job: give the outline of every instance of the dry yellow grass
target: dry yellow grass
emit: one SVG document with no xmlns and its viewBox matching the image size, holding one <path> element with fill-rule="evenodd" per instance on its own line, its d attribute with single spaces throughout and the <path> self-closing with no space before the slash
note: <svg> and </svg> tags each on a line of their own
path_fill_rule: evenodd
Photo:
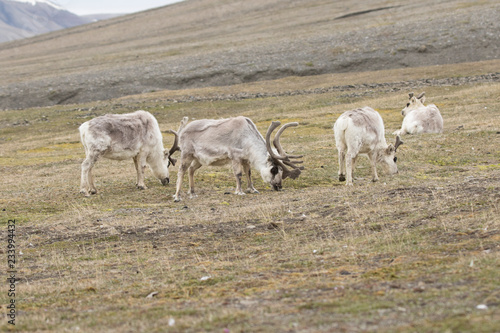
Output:
<svg viewBox="0 0 500 333">
<path fill-rule="evenodd" d="M 171 92 L 89 104 L 2 112 L 0 147 L 2 229 L 9 219 L 16 219 L 18 255 L 17 331 L 184 332 L 221 331 L 240 332 L 498 332 L 500 295 L 499 290 L 500 193 L 500 83 L 472 85 L 426 87 L 428 101 L 438 105 L 446 122 L 443 134 L 406 136 L 398 158 L 400 173 L 392 178 L 382 174 L 379 183 L 370 183 L 368 162 L 361 160 L 355 172 L 355 185 L 350 189 L 337 181 L 337 158 L 331 126 L 342 111 L 367 104 L 381 111 L 389 141 L 402 120 L 399 110 L 406 103 L 406 92 L 381 92 L 362 98 L 344 98 L 342 92 L 229 101 L 161 103 Z M 111 112 L 123 112 L 142 108 L 156 114 L 162 130 L 175 129 L 183 115 L 195 118 L 243 115 L 251 117 L 263 133 L 272 120 L 295 120 L 302 124 L 282 137 L 285 149 L 305 154 L 305 171 L 297 181 L 285 180 L 283 192 L 274 192 L 254 175 L 260 194 L 243 196 L 225 195 L 234 189 L 234 178 L 228 168 L 201 168 L 196 176 L 199 198 L 173 203 L 174 186 L 163 187 L 148 172 L 147 191 L 136 190 L 133 162 L 98 161 L 95 171 L 99 194 L 87 199 L 79 195 L 79 172 L 83 154 L 77 131 L 79 124 L 93 116 Z M 176 92 L 175 94 L 202 96 L 240 91 L 303 89 L 332 85 L 336 83 L 387 82 L 406 75 L 406 70 L 290 79 L 248 85 Z M 428 77 L 433 70 L 426 67 L 407 74 L 417 78 Z M 471 73 L 480 74 L 483 64 L 469 66 Z M 0 328 L 4 332 L 12 329 L 3 317 Z M 449 77 L 460 72 L 459 68 L 446 67 Z M 5 291 L 0 297 L 1 304 L 8 304 Z M 164 134 L 165 145 L 170 145 L 172 138 Z M 476 308 L 480 303 L 489 306 L 485 311 Z M 159 292 L 154 298 L 145 298 L 152 292 Z"/>
</svg>

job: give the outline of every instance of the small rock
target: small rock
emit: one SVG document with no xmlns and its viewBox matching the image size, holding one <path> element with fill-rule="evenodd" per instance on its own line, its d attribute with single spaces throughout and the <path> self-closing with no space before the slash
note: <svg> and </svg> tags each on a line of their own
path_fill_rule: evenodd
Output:
<svg viewBox="0 0 500 333">
<path fill-rule="evenodd" d="M 268 227 L 268 229 L 277 229 L 282 227 L 283 226 L 283 222 L 271 222 Z"/>
<path fill-rule="evenodd" d="M 426 45 L 423 45 L 421 46 L 417 49 L 418 54 L 419 53 L 424 53 L 428 51 L 426 50 L 428 50 Z"/>
<path fill-rule="evenodd" d="M 425 283 L 421 281 L 422 282 L 419 282 L 417 286 L 412 290 L 415 292 L 419 292 L 419 293 L 424 291 L 425 289 Z"/>
</svg>

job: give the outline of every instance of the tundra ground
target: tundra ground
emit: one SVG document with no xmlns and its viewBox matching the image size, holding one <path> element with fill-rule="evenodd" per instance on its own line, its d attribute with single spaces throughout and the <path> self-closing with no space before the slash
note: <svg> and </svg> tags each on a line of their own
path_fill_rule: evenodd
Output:
<svg viewBox="0 0 500 333">
<path fill-rule="evenodd" d="M 499 65 L 495 62 L 350 74 L 294 78 L 225 87 L 172 92 L 161 92 L 93 103 L 1 112 L 0 167 L 2 172 L 1 225 L 6 235 L 8 219 L 15 219 L 18 274 L 16 331 L 92 332 L 333 332 L 498 332 L 500 319 L 500 246 L 500 83 L 466 81 L 457 85 L 424 83 L 428 80 L 489 74 Z M 155 114 L 163 131 L 176 128 L 184 115 L 194 119 L 244 115 L 253 119 L 263 134 L 272 120 L 298 121 L 301 125 L 284 133 L 281 142 L 289 153 L 304 154 L 305 169 L 299 180 L 285 180 L 283 192 L 274 192 L 254 174 L 255 186 L 261 194 L 233 195 L 235 181 L 229 168 L 201 168 L 195 177 L 199 197 L 173 203 L 174 184 L 164 187 L 148 171 L 145 191 L 136 190 L 134 162 L 101 160 L 94 167 L 98 194 L 86 199 L 79 194 L 80 163 L 85 155 L 78 136 L 78 125 L 94 116 L 138 110 L 145 109 Z M 408 92 L 426 91 L 427 101 L 438 105 L 445 121 L 445 133 L 404 136 L 398 155 L 399 175 L 389 176 L 380 171 L 380 181 L 372 184 L 367 159 L 361 158 L 354 173 L 354 187 L 347 187 L 337 179 L 337 156 L 331 126 L 343 111 L 368 104 L 380 112 L 385 123 L 387 141 L 395 140 L 391 133 L 400 127 Z M 2 313 L 6 313 L 7 292 L 0 293 Z M 13 330 L 3 315 L 0 330 Z M 165 146 L 169 146 L 174 138 L 164 133 Z M 417 81 L 406 86 L 400 78 Z M 176 169 L 171 168 L 171 179 L 175 183 Z M 6 259 L 6 240 L 0 249 Z M 345 84 L 345 89 L 326 89 Z M 260 98 L 258 93 L 274 93 Z"/>
</svg>

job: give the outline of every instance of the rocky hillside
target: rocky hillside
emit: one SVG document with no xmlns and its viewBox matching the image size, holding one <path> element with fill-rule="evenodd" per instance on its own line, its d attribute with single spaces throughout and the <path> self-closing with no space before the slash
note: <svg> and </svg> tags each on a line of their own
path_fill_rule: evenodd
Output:
<svg viewBox="0 0 500 333">
<path fill-rule="evenodd" d="M 500 3 L 493 1 L 468 1 L 458 0 L 436 1 L 426 0 L 416 3 L 394 0 L 312 1 L 286 0 L 225 1 L 221 0 L 188 0 L 170 6 L 59 31 L 24 40 L 0 44 L 0 108 L 19 108 L 99 100 L 157 90 L 231 84 L 291 76 L 296 76 L 456 63 L 495 59 L 500 57 L 500 22 L 498 18 Z"/>
</svg>

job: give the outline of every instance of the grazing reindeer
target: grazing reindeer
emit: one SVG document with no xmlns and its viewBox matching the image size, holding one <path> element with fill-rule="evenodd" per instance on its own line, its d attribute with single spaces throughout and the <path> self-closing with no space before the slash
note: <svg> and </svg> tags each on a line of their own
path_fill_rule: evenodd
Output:
<svg viewBox="0 0 500 333">
<path fill-rule="evenodd" d="M 175 139 L 172 147 L 168 152 L 164 149 L 162 135 L 157 121 L 153 115 L 148 112 L 140 110 L 132 113 L 124 114 L 109 114 L 92 119 L 82 124 L 79 128 L 82 143 L 85 149 L 86 157 L 82 164 L 81 177 L 81 192 L 87 196 L 97 193 L 92 172 L 93 166 L 100 157 L 117 160 L 133 159 L 137 173 L 137 188 L 146 189 L 144 182 L 144 170 L 148 164 L 154 175 L 164 185 L 169 184 L 169 172 L 168 168 L 171 162 L 175 166 L 175 160 L 171 156 L 178 149 L 178 136 L 176 132 L 171 130 L 169 132 L 175 135 Z"/>
<path fill-rule="evenodd" d="M 394 132 L 395 135 L 429 133 L 441 133 L 443 129 L 443 119 L 438 108 L 433 104 L 424 105 L 425 97 L 425 91 L 416 98 L 413 93 L 409 93 L 409 101 L 406 107 L 402 110 L 402 114 L 404 117 L 401 129 Z"/>
<path fill-rule="evenodd" d="M 347 180 L 346 185 L 353 185 L 352 178 L 352 170 L 359 154 L 367 154 L 371 164 L 372 176 L 372 181 L 375 182 L 379 179 L 377 174 L 376 163 L 381 163 L 387 170 L 389 174 L 398 173 L 397 169 L 395 153 L 399 145 L 403 143 L 398 135 L 395 145 L 387 145 L 384 133 L 384 126 L 382 118 L 378 112 L 369 107 L 365 107 L 358 109 L 344 112 L 336 121 L 333 128 L 335 136 L 336 146 L 338 150 L 339 162 L 339 181 L 345 181 L 347 175 Z"/>
<path fill-rule="evenodd" d="M 265 140 L 259 132 L 255 124 L 248 118 L 240 116 L 234 118 L 215 120 L 197 120 L 190 123 L 179 133 L 179 137 L 181 154 L 174 201 L 180 201 L 180 194 L 184 173 L 188 170 L 189 180 L 189 196 L 194 197 L 194 174 L 196 170 L 205 165 L 220 166 L 231 162 L 236 179 L 236 189 L 235 194 L 243 195 L 241 184 L 242 174 L 246 175 L 248 182 L 247 192 L 258 193 L 252 184 L 251 175 L 251 167 L 259 171 L 263 180 L 272 185 L 273 190 L 282 190 L 282 181 L 288 177 L 294 179 L 299 176 L 303 167 L 295 166 L 302 161 L 290 161 L 303 156 L 294 156 L 286 154 L 280 144 L 279 139 L 284 130 L 292 125 L 297 127 L 298 123 L 290 123 L 283 125 L 277 133 L 273 141 L 276 151 L 271 147 L 270 137 L 272 132 L 279 126 L 280 122 L 272 122 L 269 128 Z M 288 169 L 287 165 L 293 169 Z"/>
</svg>

